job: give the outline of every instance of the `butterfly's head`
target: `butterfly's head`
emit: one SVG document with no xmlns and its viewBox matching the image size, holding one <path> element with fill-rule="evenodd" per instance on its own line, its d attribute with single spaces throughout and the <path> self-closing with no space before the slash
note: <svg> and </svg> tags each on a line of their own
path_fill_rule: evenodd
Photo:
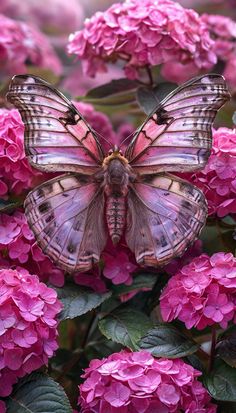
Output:
<svg viewBox="0 0 236 413">
<path fill-rule="evenodd" d="M 119 149 L 117 145 L 115 145 L 112 150 L 111 148 L 108 153 L 108 156 L 104 158 L 103 165 L 103 166 L 107 166 L 110 162 L 111 160 L 115 159 L 119 159 L 123 164 L 127 165 L 128 163 L 128 161 L 123 154 L 123 152 Z"/>
</svg>

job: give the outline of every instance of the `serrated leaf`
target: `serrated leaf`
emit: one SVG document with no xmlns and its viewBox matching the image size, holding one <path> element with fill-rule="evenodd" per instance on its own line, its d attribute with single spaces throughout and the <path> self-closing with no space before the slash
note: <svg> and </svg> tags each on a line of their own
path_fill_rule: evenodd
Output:
<svg viewBox="0 0 236 413">
<path fill-rule="evenodd" d="M 137 100 L 140 106 L 144 112 L 148 115 L 150 115 L 157 106 L 166 95 L 176 88 L 176 84 L 168 82 L 163 82 L 153 88 L 149 87 L 140 87 L 137 91 Z"/>
<path fill-rule="evenodd" d="M 139 343 L 140 349 L 149 351 L 152 355 L 156 357 L 160 357 L 177 358 L 186 356 L 192 354 L 198 350 L 198 345 L 193 341 L 187 338 L 179 331 L 174 327 L 170 325 L 161 324 L 148 331 L 146 335 L 142 337 Z"/>
<path fill-rule="evenodd" d="M 231 367 L 225 363 L 221 360 L 217 362 L 216 367 L 212 370 L 210 374 L 203 377 L 204 384 L 211 396 L 217 400 L 236 402 L 236 369 Z"/>
<path fill-rule="evenodd" d="M 10 212 L 21 205 L 23 203 L 20 201 L 6 200 L 0 199 L 0 213 L 3 213 Z"/>
<path fill-rule="evenodd" d="M 35 373 L 20 381 L 19 381 L 12 394 L 8 397 L 6 402 L 7 406 L 7 413 L 72 413 L 72 409 L 66 394 L 61 386 L 49 377 L 40 373 Z"/>
<path fill-rule="evenodd" d="M 119 79 L 115 79 L 108 83 L 89 90 L 86 96 L 88 98 L 94 98 L 99 99 L 119 93 L 125 92 L 125 93 L 130 90 L 134 90 L 138 87 L 138 82 L 134 80 L 130 80 L 126 78 L 123 78 Z"/>
<path fill-rule="evenodd" d="M 130 292 L 144 288 L 147 288 L 152 289 L 155 284 L 157 279 L 157 275 L 153 273 L 141 273 L 136 275 L 135 275 L 133 279 L 133 283 L 130 285 L 122 285 L 114 286 L 113 289 L 114 293 L 117 295 L 125 294 Z"/>
<path fill-rule="evenodd" d="M 111 296 L 111 292 L 101 293 L 97 293 L 91 290 L 74 285 L 67 285 L 62 288 L 57 289 L 58 297 L 63 305 L 63 309 L 60 314 L 59 317 L 60 320 L 71 319 L 82 315 L 88 312 L 97 307 L 101 304 Z"/>
<path fill-rule="evenodd" d="M 216 348 L 218 356 L 222 358 L 226 363 L 233 367 L 236 367 L 236 325 L 232 326 L 221 334 L 218 341 L 217 348 Z"/>
<path fill-rule="evenodd" d="M 113 341 L 121 344 L 126 347 L 130 348 L 132 350 L 138 350 L 138 346 L 137 344 L 142 336 L 153 326 L 150 320 L 143 312 L 127 307 L 115 310 L 102 319 L 99 323 L 99 328 L 102 334 Z"/>
</svg>

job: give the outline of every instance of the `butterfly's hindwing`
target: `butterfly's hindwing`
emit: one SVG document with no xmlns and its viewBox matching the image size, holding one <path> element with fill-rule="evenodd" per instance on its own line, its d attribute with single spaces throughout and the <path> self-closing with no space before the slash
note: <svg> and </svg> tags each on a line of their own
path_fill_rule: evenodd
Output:
<svg viewBox="0 0 236 413">
<path fill-rule="evenodd" d="M 128 195 L 128 212 L 127 219 L 126 240 L 129 247 L 135 254 L 137 262 L 141 265 L 165 265 L 173 258 L 182 254 L 198 235 L 204 224 L 207 214 L 207 208 L 204 196 L 200 190 L 189 183 L 182 180 L 176 177 L 167 174 L 165 175 L 157 175 L 141 183 L 133 183 Z"/>
<path fill-rule="evenodd" d="M 68 174 L 63 176 L 55 178 L 39 186 L 34 190 L 30 192 L 25 201 L 25 211 L 29 224 L 35 235 L 39 245 L 46 254 L 60 267 L 69 272 L 88 270 L 100 259 L 100 255 L 106 243 L 106 233 L 104 221 L 104 198 L 102 189 L 96 183 L 90 182 L 88 178 L 75 174 Z"/>
<path fill-rule="evenodd" d="M 132 167 L 136 172 L 143 174 L 149 174 L 166 171 L 185 172 L 194 171 L 204 167 L 210 154 L 212 143 L 212 124 L 217 112 L 221 107 L 230 97 L 224 78 L 220 75 L 209 74 L 194 79 L 186 83 L 171 93 L 160 103 L 155 110 L 136 133 L 132 141 L 126 151 L 126 156 L 129 160 Z"/>
<path fill-rule="evenodd" d="M 31 164 L 41 170 L 50 171 L 68 171 L 91 174 L 96 172 L 100 166 L 104 157 L 102 149 L 94 133 L 82 116 L 71 102 L 62 94 L 42 79 L 29 75 L 18 75 L 12 79 L 7 97 L 9 101 L 15 105 L 20 111 L 25 127 L 25 148 L 26 154 Z"/>
</svg>

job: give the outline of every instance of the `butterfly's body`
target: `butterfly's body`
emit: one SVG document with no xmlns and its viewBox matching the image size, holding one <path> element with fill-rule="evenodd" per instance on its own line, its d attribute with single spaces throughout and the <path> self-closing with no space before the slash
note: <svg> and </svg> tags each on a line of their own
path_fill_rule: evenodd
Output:
<svg viewBox="0 0 236 413">
<path fill-rule="evenodd" d="M 126 197 L 129 189 L 128 186 L 131 179 L 134 179 L 132 172 L 127 159 L 123 155 L 119 148 L 115 147 L 103 161 L 104 181 L 104 191 L 106 198 L 106 205 L 105 209 L 107 226 L 108 226 L 108 231 L 114 245 L 115 245 L 119 242 L 124 230 L 126 213 Z"/>
<path fill-rule="evenodd" d="M 211 127 L 218 110 L 230 97 L 223 77 L 216 74 L 209 74 L 190 80 L 168 95 L 156 108 L 135 133 L 124 154 L 115 146 L 106 156 L 96 134 L 71 102 L 56 89 L 40 78 L 29 75 L 20 75 L 13 78 L 7 98 L 19 109 L 25 125 L 25 149 L 28 159 L 32 165 L 43 171 L 66 173 L 42 184 L 29 193 L 25 202 L 25 214 L 42 250 L 63 269 L 70 272 L 88 270 L 98 261 L 107 241 L 107 233 L 116 245 L 123 234 L 129 248 L 134 252 L 137 262 L 141 265 L 163 266 L 173 258 L 182 254 L 197 237 L 205 222 L 207 215 L 207 205 L 203 194 L 199 189 L 169 172 L 193 172 L 204 167 L 210 154 L 212 139 Z"/>
</svg>

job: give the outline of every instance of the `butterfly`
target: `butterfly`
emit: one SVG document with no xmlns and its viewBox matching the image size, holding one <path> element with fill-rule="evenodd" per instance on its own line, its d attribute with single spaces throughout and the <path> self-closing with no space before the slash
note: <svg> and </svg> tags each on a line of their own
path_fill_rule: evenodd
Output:
<svg viewBox="0 0 236 413">
<path fill-rule="evenodd" d="M 173 258 L 181 255 L 196 238 L 204 225 L 207 214 L 207 205 L 203 194 L 197 187 L 168 172 L 194 172 L 204 167 L 210 154 L 212 142 L 212 125 L 217 112 L 230 97 L 224 78 L 217 74 L 207 74 L 188 81 L 164 98 L 136 131 L 124 152 L 114 145 L 106 154 L 97 135 L 73 104 L 60 92 L 45 81 L 33 75 L 17 75 L 12 79 L 7 96 L 8 100 L 19 109 L 25 128 L 25 151 L 30 164 L 42 171 L 65 173 L 40 185 L 29 193 L 25 201 L 25 214 L 40 247 L 57 265 L 68 272 L 89 270 L 99 260 L 109 235 L 115 246 L 124 234 L 127 245 L 134 252 L 137 263 L 143 266 L 163 266 Z"/>
</svg>

